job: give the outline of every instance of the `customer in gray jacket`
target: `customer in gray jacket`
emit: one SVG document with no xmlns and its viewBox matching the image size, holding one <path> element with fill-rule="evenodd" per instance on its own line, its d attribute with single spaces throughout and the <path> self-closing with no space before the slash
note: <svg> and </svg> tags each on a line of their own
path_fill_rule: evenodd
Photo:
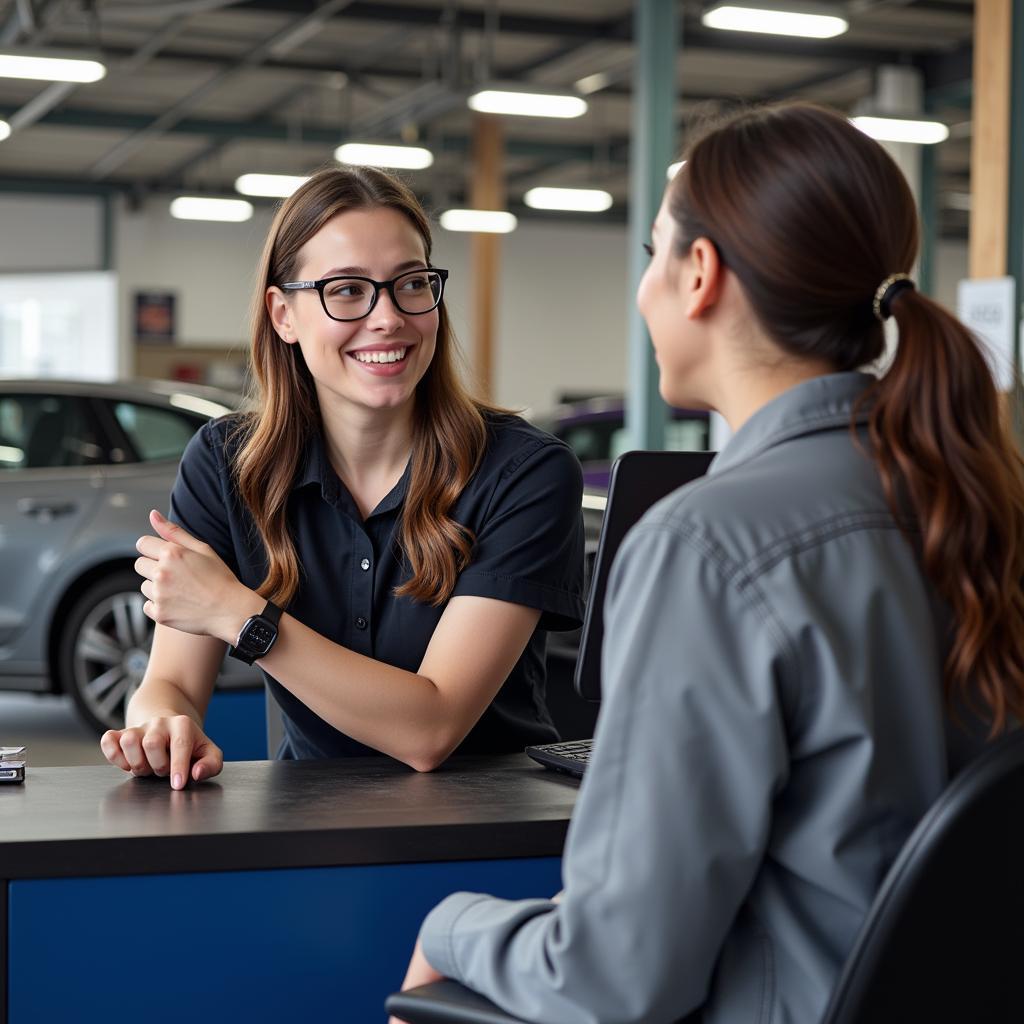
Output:
<svg viewBox="0 0 1024 1024">
<path fill-rule="evenodd" d="M 740 113 L 692 144 L 654 225 L 652 259 L 637 294 L 660 366 L 662 396 L 673 405 L 716 408 L 736 432 L 706 477 L 658 503 L 628 537 L 613 568 L 607 607 L 603 673 L 606 701 L 564 855 L 564 892 L 559 900 L 503 901 L 479 894 L 455 893 L 431 912 L 423 927 L 406 985 L 451 975 L 527 1020 L 557 1024 L 662 1024 L 692 1013 L 702 1022 L 809 1024 L 819 1019 L 837 974 L 885 872 L 916 822 L 948 780 L 950 705 L 983 714 L 995 733 L 1024 710 L 1024 496 L 1020 460 L 1001 426 L 994 381 L 975 340 L 951 315 L 915 290 L 907 274 L 917 255 L 918 229 L 913 199 L 900 172 L 883 150 L 840 116 L 803 104 Z M 883 321 L 892 317 L 900 334 L 894 362 L 880 379 L 857 370 L 883 354 Z"/>
</svg>

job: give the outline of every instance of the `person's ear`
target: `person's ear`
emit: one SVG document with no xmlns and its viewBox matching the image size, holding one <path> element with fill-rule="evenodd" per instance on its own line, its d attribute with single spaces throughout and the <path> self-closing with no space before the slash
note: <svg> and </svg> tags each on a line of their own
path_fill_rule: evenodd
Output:
<svg viewBox="0 0 1024 1024">
<path fill-rule="evenodd" d="M 270 286 L 265 293 L 265 305 L 274 328 L 279 337 L 288 344 L 293 344 L 298 340 L 294 327 L 292 317 L 292 309 L 283 292 L 275 286 Z"/>
<path fill-rule="evenodd" d="M 700 237 L 691 244 L 688 260 L 684 261 L 685 269 L 683 274 L 685 310 L 685 315 L 690 319 L 697 319 L 712 308 L 719 299 L 725 269 L 715 245 L 706 237 Z"/>
</svg>

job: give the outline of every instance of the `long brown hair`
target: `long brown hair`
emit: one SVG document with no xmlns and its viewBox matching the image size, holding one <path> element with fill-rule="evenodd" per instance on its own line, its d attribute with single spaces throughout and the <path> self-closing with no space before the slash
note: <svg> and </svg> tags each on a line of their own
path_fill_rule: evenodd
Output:
<svg viewBox="0 0 1024 1024">
<path fill-rule="evenodd" d="M 918 221 L 913 198 L 904 176 L 884 149 L 835 112 L 807 104 L 795 103 L 744 111 L 710 128 L 687 148 L 686 164 L 671 186 L 668 204 L 675 223 L 675 253 L 683 255 L 697 237 L 707 237 L 737 277 L 762 328 L 784 353 L 827 361 L 839 371 L 863 367 L 884 353 L 884 331 L 872 308 L 876 289 L 890 275 L 911 270 L 918 252 Z M 870 404 L 867 438 L 890 507 L 899 518 L 910 510 L 919 530 L 923 570 L 953 612 L 954 632 L 944 672 L 947 701 L 986 715 L 995 733 L 1024 714 L 1024 481 L 1022 461 L 1002 421 L 994 379 L 976 340 L 956 318 L 920 292 L 907 288 L 892 297 L 891 311 L 900 338 L 891 367 L 864 396 Z"/>
<path fill-rule="evenodd" d="M 286 518 L 287 504 L 296 470 L 303 463 L 310 440 L 322 426 L 313 378 L 297 345 L 285 344 L 276 334 L 264 301 L 267 288 L 295 278 L 301 249 L 332 217 L 353 209 L 392 208 L 408 218 L 422 239 L 428 264 L 432 246 L 428 219 L 412 191 L 398 179 L 377 169 L 348 167 L 321 169 L 281 204 L 273 221 L 259 262 L 251 310 L 251 375 L 256 411 L 240 421 L 240 445 L 233 464 L 239 494 L 252 516 L 267 554 L 268 570 L 258 592 L 283 606 L 291 600 L 299 584 L 300 567 Z M 441 302 L 435 354 L 416 391 L 411 475 L 401 520 L 400 541 L 411 568 L 411 576 L 395 593 L 438 605 L 449 598 L 459 572 L 468 562 L 474 537 L 448 513 L 476 469 L 486 444 L 485 413 L 490 407 L 472 399 L 460 381 L 456 360 L 456 344 L 445 305 Z"/>
</svg>

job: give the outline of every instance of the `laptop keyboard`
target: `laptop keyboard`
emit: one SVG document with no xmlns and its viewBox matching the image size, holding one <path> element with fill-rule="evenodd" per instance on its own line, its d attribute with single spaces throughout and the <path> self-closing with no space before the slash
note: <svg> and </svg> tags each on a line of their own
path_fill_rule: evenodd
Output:
<svg viewBox="0 0 1024 1024">
<path fill-rule="evenodd" d="M 590 757 L 593 739 L 580 740 L 530 746 L 525 751 L 530 757 L 547 768 L 566 773 L 578 778 L 582 777 Z"/>
</svg>

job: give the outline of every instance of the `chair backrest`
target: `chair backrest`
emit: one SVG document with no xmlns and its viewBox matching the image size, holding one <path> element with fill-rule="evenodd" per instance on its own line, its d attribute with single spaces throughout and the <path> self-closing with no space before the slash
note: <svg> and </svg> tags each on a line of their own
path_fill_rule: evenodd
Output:
<svg viewBox="0 0 1024 1024">
<path fill-rule="evenodd" d="M 840 975 L 821 1024 L 856 1024 L 891 1021 L 961 1021 L 979 1024 L 1024 1020 L 1024 997 L 1010 1005 L 1011 980 L 1016 978 L 1024 951 L 1024 729 L 1018 729 L 989 748 L 955 778 L 913 831 L 888 873 Z"/>
</svg>

